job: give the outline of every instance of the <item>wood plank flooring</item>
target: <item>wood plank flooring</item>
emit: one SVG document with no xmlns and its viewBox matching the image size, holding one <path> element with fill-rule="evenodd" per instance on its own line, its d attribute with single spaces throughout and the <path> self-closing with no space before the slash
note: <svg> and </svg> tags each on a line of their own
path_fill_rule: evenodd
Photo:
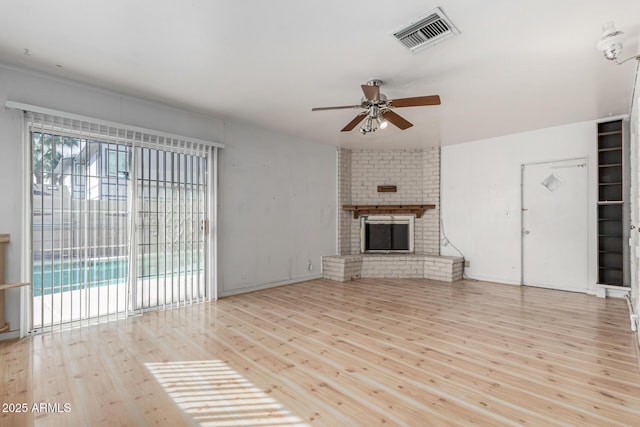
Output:
<svg viewBox="0 0 640 427">
<path fill-rule="evenodd" d="M 1 400 L 0 426 L 152 425 L 255 426 L 363 426 L 386 425 L 424 426 L 463 425 L 494 426 L 640 426 L 640 377 L 636 341 L 630 330 L 625 301 L 543 289 L 467 281 L 448 284 L 426 280 L 365 279 L 346 283 L 317 280 L 226 298 L 219 301 L 166 311 L 149 312 L 140 317 L 0 343 Z M 15 413 L 16 405 L 25 403 L 28 413 Z"/>
</svg>

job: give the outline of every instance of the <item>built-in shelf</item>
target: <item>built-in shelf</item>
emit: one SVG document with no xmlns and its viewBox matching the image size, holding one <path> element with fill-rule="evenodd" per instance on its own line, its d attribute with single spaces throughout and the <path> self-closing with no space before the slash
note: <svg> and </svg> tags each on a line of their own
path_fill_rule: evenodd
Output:
<svg viewBox="0 0 640 427">
<path fill-rule="evenodd" d="M 4 283 L 5 279 L 5 264 L 6 246 L 10 241 L 10 234 L 0 234 L 0 334 L 2 334 L 10 331 L 10 325 L 5 319 L 5 291 L 9 289 L 16 288 L 23 286 L 29 286 L 31 283 Z"/>
<path fill-rule="evenodd" d="M 613 147 L 609 148 L 602 148 L 598 149 L 598 152 L 603 152 L 618 151 L 622 151 L 622 147 Z"/>
<path fill-rule="evenodd" d="M 614 200 L 610 201 L 598 201 L 598 205 L 621 205 L 625 202 L 618 200 Z"/>
<path fill-rule="evenodd" d="M 599 131 L 598 136 L 617 135 L 622 135 L 622 130 L 617 130 L 615 131 L 600 132 Z"/>
<path fill-rule="evenodd" d="M 415 214 L 416 218 L 420 218 L 425 210 L 431 209 L 435 209 L 435 204 L 424 204 L 422 205 L 343 205 L 343 210 L 349 211 L 353 211 L 353 218 L 357 220 L 360 215 L 371 214 Z"/>
<path fill-rule="evenodd" d="M 597 204 L 598 222 L 598 284 L 620 286 L 624 284 L 625 267 L 624 232 L 624 201 L 625 197 L 624 184 L 625 153 L 624 144 L 623 120 L 598 123 L 597 141 L 598 161 L 598 200 Z"/>
<path fill-rule="evenodd" d="M 13 283 L 11 284 L 0 284 L 0 291 L 8 289 L 20 287 L 24 286 L 28 286 L 31 284 L 29 283 Z"/>
<path fill-rule="evenodd" d="M 603 168 L 618 167 L 622 167 L 622 163 L 614 163 L 610 164 L 602 164 L 598 165 L 599 168 Z"/>
</svg>

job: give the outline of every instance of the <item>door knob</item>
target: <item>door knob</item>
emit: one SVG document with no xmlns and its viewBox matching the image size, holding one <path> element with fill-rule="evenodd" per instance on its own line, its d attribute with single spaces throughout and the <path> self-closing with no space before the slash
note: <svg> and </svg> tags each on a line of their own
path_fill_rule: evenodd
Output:
<svg viewBox="0 0 640 427">
<path fill-rule="evenodd" d="M 530 234 L 530 231 L 526 229 L 523 229 L 522 232 L 522 234 L 526 235 Z"/>
</svg>

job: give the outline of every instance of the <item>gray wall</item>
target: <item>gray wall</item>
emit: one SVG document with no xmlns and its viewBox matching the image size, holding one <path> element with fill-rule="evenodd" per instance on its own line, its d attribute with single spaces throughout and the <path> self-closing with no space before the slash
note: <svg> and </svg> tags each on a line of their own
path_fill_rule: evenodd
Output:
<svg viewBox="0 0 640 427">
<path fill-rule="evenodd" d="M 335 253 L 336 242 L 336 149 L 249 127 L 230 123 L 225 128 L 225 148 L 221 153 L 220 177 L 219 258 L 219 291 L 222 296 L 271 285 L 320 276 L 321 256 Z M 309 271 L 309 260 L 314 268 Z"/>
<path fill-rule="evenodd" d="M 220 153 L 219 194 L 219 294 L 227 295 L 318 276 L 320 272 L 320 255 L 335 253 L 336 168 L 335 148 L 215 118 L 45 75 L 0 65 L 0 104 L 10 100 L 115 122 L 224 143 L 226 147 Z M 0 210 L 0 233 L 11 233 L 11 242 L 7 248 L 7 282 L 20 282 L 22 191 L 19 184 L 22 173 L 22 134 L 20 113 L 0 106 L 0 196 L 4 206 Z M 18 329 L 19 290 L 7 291 L 7 316 L 13 331 Z M 314 270 L 308 270 L 308 260 L 314 264 Z"/>
</svg>

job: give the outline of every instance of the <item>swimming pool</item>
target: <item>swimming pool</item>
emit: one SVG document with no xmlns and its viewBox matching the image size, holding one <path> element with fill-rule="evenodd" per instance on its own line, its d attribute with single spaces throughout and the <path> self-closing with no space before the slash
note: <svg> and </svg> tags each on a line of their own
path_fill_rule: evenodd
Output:
<svg viewBox="0 0 640 427">
<path fill-rule="evenodd" d="M 128 271 L 128 260 L 125 256 L 117 258 L 108 258 L 81 260 L 69 260 L 34 262 L 33 267 L 33 295 L 38 296 L 75 290 L 87 287 L 95 287 L 126 282 Z"/>
<path fill-rule="evenodd" d="M 103 258 L 43 261 L 34 261 L 32 271 L 33 297 L 88 288 L 125 283 L 128 275 L 129 263 L 128 257 L 109 257 Z M 147 255 L 138 259 L 138 271 L 136 276 L 140 279 L 179 275 L 204 270 L 204 255 L 195 251 L 192 257 L 189 253 L 172 256 L 162 254 Z"/>
</svg>

